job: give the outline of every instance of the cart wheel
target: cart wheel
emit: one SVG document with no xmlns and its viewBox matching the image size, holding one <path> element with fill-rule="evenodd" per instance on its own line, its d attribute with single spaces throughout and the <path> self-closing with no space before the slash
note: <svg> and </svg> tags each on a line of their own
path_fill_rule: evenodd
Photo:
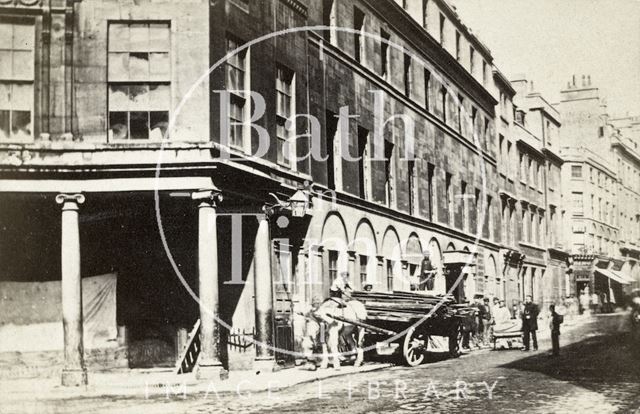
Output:
<svg viewBox="0 0 640 414">
<path fill-rule="evenodd" d="M 462 326 L 460 324 L 455 330 L 449 338 L 449 351 L 450 357 L 455 358 L 460 357 L 464 338 Z"/>
<path fill-rule="evenodd" d="M 424 361 L 425 357 L 424 351 L 426 348 L 428 336 L 424 334 L 415 332 L 415 328 L 411 326 L 404 337 L 403 346 L 403 356 L 406 364 L 413 367 L 419 365 Z"/>
</svg>

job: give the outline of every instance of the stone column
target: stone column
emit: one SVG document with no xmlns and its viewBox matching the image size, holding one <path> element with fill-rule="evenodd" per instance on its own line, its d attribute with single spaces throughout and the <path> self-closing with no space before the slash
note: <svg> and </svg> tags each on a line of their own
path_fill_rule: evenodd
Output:
<svg viewBox="0 0 640 414">
<path fill-rule="evenodd" d="M 373 291 L 382 291 L 386 290 L 386 278 L 385 257 L 382 255 L 376 255 L 377 263 L 377 269 L 375 279 L 372 284 L 373 284 Z"/>
<path fill-rule="evenodd" d="M 274 346 L 274 309 L 271 252 L 271 242 L 269 228 L 269 218 L 267 213 L 258 217 L 259 224 L 255 240 L 254 259 L 255 316 L 256 334 L 257 345 L 256 350 L 256 358 L 254 362 L 254 369 L 267 371 L 272 370 L 276 367 L 273 349 L 269 348 Z"/>
<path fill-rule="evenodd" d="M 323 268 L 323 253 L 324 249 L 322 245 L 311 245 L 309 248 L 309 254 L 308 269 L 309 275 L 308 282 L 310 287 L 311 299 L 315 297 L 319 298 L 320 300 L 324 299 L 322 270 Z"/>
<path fill-rule="evenodd" d="M 357 271 L 356 261 L 357 255 L 356 251 L 349 250 L 351 251 L 347 251 L 348 257 L 348 271 L 349 275 L 350 285 L 354 290 L 361 290 L 362 288 Z"/>
<path fill-rule="evenodd" d="M 201 348 L 197 363 L 196 376 L 200 379 L 209 379 L 226 378 L 227 374 L 222 365 L 219 358 L 219 329 L 218 325 L 219 307 L 218 262 L 217 231 L 217 214 L 216 210 L 217 204 L 222 198 L 219 192 L 210 190 L 193 193 L 192 198 L 199 202 L 198 209 L 198 277 L 200 318 L 201 322 L 200 333 Z"/>
<path fill-rule="evenodd" d="M 404 259 L 400 261 L 401 265 L 401 283 L 399 284 L 399 288 L 402 289 L 406 290 L 410 290 L 410 284 L 411 286 L 410 279 L 409 268 L 409 264 L 408 260 Z"/>
<path fill-rule="evenodd" d="M 308 249 L 304 243 L 299 248 L 297 255 L 297 264 L 294 270 L 294 283 L 297 288 L 293 291 L 296 292 L 293 297 L 295 303 L 305 302 L 310 303 L 310 291 L 308 290 L 307 277 L 306 277 L 308 270 Z"/>
<path fill-rule="evenodd" d="M 58 204 L 62 204 L 61 227 L 61 267 L 62 313 L 64 337 L 64 365 L 61 380 L 62 386 L 75 386 L 86 385 L 88 381 L 84 358 L 82 300 L 82 286 L 81 281 L 79 223 L 78 205 L 86 201 L 83 194 L 60 194 L 55 197 Z"/>
</svg>

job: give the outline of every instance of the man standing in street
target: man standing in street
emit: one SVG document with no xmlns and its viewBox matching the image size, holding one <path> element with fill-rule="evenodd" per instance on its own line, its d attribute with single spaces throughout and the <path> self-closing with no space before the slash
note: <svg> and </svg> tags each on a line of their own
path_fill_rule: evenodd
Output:
<svg viewBox="0 0 640 414">
<path fill-rule="evenodd" d="M 559 343 L 560 329 L 560 325 L 563 321 L 563 316 L 556 312 L 555 305 L 551 303 L 549 309 L 551 316 L 550 321 L 550 325 L 552 345 L 552 356 L 559 356 Z"/>
<path fill-rule="evenodd" d="M 481 314 L 483 321 L 484 330 L 482 338 L 483 345 L 486 347 L 489 346 L 491 334 L 492 326 L 493 311 L 490 305 L 490 299 L 486 297 L 483 299 L 484 303 L 484 309 L 485 311 L 483 315 Z"/>
<path fill-rule="evenodd" d="M 428 290 L 433 290 L 435 283 L 435 270 L 430 259 L 430 252 L 425 250 L 423 253 L 423 259 L 421 265 L 419 280 L 418 288 L 417 289 L 421 291 Z"/>
<path fill-rule="evenodd" d="M 475 329 L 473 334 L 474 340 L 476 347 L 481 348 L 485 346 L 484 340 L 485 324 L 485 319 L 487 312 L 487 310 L 483 303 L 483 296 L 478 294 L 474 296 L 474 301 L 472 306 L 476 308 L 475 325 L 476 329 Z"/>
<path fill-rule="evenodd" d="M 533 339 L 533 345 L 534 351 L 538 349 L 536 330 L 537 332 L 537 319 L 539 312 L 538 306 L 532 302 L 532 296 L 528 294 L 525 298 L 525 304 L 521 315 L 524 347 L 523 351 L 529 351 L 530 347 L 530 339 Z"/>
</svg>

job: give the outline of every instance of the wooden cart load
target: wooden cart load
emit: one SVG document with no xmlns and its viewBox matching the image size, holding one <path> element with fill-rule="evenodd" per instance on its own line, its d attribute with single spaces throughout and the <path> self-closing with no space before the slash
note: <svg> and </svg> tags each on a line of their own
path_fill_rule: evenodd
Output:
<svg viewBox="0 0 640 414">
<path fill-rule="evenodd" d="M 430 335 L 448 337 L 450 355 L 454 357 L 458 356 L 460 352 L 464 321 L 472 318 L 476 309 L 454 303 L 455 299 L 449 295 L 436 295 L 419 292 L 392 292 L 394 293 L 356 291 L 351 294 L 353 298 L 363 303 L 367 311 L 366 329 L 368 327 L 367 343 L 392 342 L 397 344 L 405 363 L 411 366 L 420 365 L 424 360 Z"/>
</svg>

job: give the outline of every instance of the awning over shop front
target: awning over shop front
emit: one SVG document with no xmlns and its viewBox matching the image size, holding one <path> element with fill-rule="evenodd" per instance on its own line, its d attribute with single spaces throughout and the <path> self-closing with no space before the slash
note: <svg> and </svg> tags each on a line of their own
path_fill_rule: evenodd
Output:
<svg viewBox="0 0 640 414">
<path fill-rule="evenodd" d="M 625 277 L 622 273 L 611 270 L 603 269 L 595 269 L 596 273 L 598 273 L 618 283 L 625 285 L 627 285 L 631 283 L 631 281 Z"/>
</svg>

